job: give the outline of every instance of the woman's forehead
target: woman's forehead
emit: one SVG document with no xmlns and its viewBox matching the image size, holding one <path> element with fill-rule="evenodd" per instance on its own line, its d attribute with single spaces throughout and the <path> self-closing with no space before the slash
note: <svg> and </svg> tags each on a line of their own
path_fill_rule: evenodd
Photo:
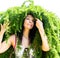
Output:
<svg viewBox="0 0 60 58">
<path fill-rule="evenodd" d="M 27 15 L 26 19 L 27 18 L 29 18 L 33 19 L 35 18 L 31 15 Z"/>
</svg>

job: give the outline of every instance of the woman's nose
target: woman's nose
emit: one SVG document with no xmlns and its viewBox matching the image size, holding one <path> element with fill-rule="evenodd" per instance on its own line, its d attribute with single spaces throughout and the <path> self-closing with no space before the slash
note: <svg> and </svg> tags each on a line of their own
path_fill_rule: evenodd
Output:
<svg viewBox="0 0 60 58">
<path fill-rule="evenodd" d="M 29 20 L 30 23 L 32 23 L 32 20 Z"/>
</svg>

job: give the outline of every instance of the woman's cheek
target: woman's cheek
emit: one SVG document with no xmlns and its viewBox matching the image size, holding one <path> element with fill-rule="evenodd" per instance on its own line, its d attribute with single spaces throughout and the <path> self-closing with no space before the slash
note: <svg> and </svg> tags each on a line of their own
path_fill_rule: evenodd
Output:
<svg viewBox="0 0 60 58">
<path fill-rule="evenodd" d="M 24 27 L 27 28 L 28 27 L 28 23 L 27 19 L 24 23 Z"/>
</svg>

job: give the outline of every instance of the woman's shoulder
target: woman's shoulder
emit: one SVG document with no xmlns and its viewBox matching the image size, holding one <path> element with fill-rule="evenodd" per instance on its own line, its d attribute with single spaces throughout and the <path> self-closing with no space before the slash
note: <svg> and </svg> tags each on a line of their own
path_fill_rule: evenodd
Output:
<svg viewBox="0 0 60 58">
<path fill-rule="evenodd" d="M 17 40 L 18 42 L 18 38 L 17 35 L 13 34 L 12 36 L 11 34 L 11 40 L 16 43 Z"/>
<path fill-rule="evenodd" d="M 9 37 L 12 37 L 10 38 L 14 40 L 15 38 L 15 41 L 18 37 L 14 34 Z"/>
<path fill-rule="evenodd" d="M 14 34 L 10 36 L 11 40 L 12 46 L 15 47 L 17 38 L 18 37 Z"/>
<path fill-rule="evenodd" d="M 9 37 L 14 38 L 17 36 L 14 34 Z"/>
<path fill-rule="evenodd" d="M 20 41 L 17 35 L 13 34 L 12 36 L 11 34 L 11 38 L 12 46 L 15 48 L 17 44 L 20 44 Z"/>
</svg>

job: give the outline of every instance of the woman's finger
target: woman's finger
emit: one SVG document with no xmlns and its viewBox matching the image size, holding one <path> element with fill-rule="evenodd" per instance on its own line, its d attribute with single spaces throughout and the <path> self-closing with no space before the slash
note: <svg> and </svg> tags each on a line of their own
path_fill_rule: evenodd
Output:
<svg viewBox="0 0 60 58">
<path fill-rule="evenodd" d="M 1 26 L 2 28 L 2 23 Z"/>
</svg>

